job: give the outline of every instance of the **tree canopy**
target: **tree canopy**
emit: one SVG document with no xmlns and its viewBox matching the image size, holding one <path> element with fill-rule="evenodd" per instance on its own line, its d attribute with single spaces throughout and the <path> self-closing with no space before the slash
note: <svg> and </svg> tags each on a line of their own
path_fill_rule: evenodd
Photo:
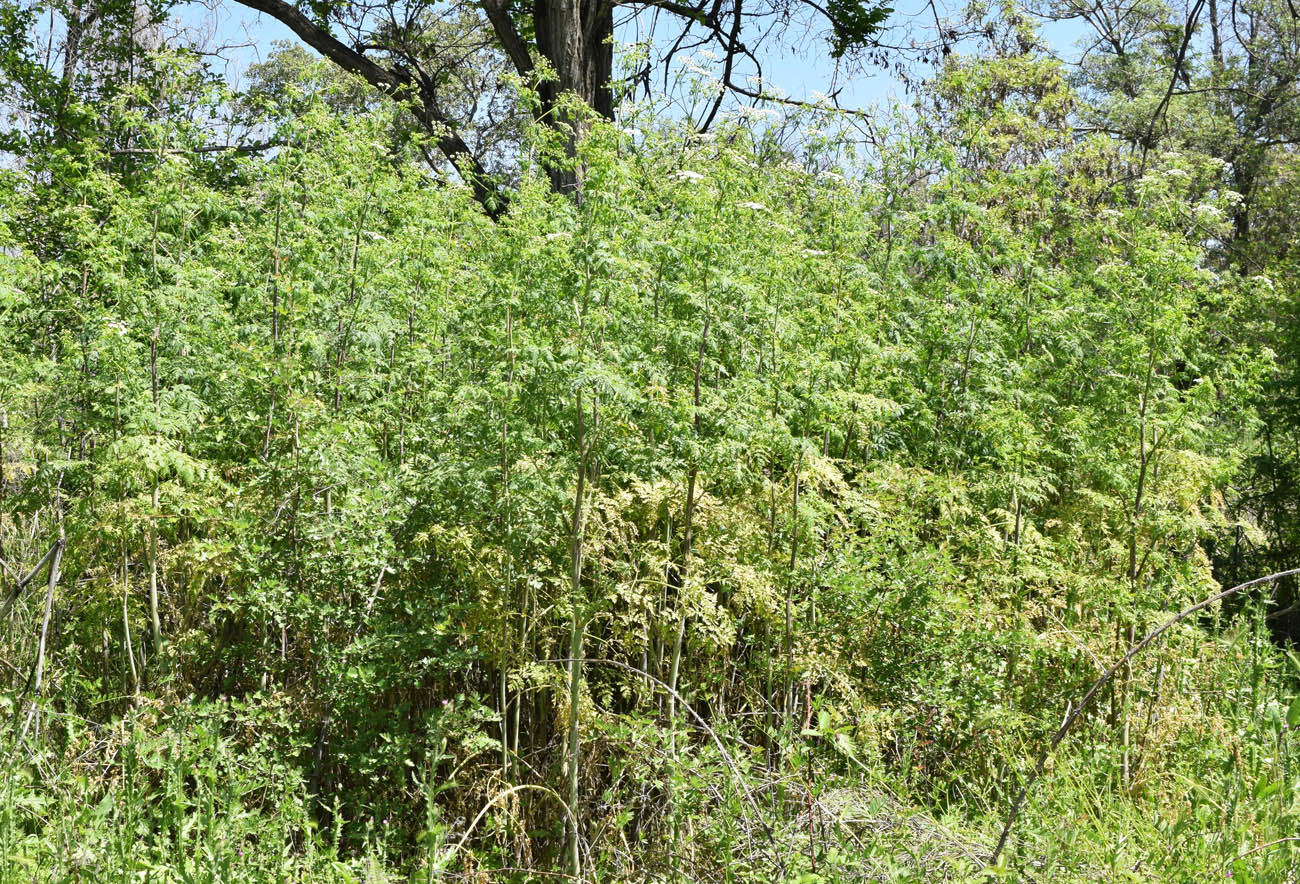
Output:
<svg viewBox="0 0 1300 884">
<path fill-rule="evenodd" d="M 670 0 L 539 0 L 530 5 L 503 0 L 463 3 L 440 0 L 385 0 L 374 2 L 310 0 L 297 4 L 283 0 L 237 0 L 242 5 L 279 20 L 325 58 L 388 94 L 411 98 L 416 117 L 434 136 L 438 151 L 465 173 L 479 200 L 494 213 L 503 202 L 502 194 L 494 192 L 481 153 L 467 146 L 461 131 L 473 122 L 474 111 L 511 87 L 504 81 L 480 78 L 466 85 L 485 56 L 498 55 L 506 59 L 516 75 L 536 91 L 532 115 L 548 124 L 571 129 L 580 123 L 558 102 L 561 95 L 572 94 L 602 118 L 613 119 L 617 83 L 613 42 L 616 25 L 628 19 L 648 19 L 647 44 L 669 41 L 671 57 L 684 45 L 715 47 L 722 56 L 722 73 L 717 96 L 700 124 L 706 131 L 713 122 L 728 91 L 756 94 L 754 88 L 740 81 L 734 72 L 748 60 L 762 69 L 756 54 L 763 30 L 790 26 L 791 20 L 821 20 L 834 57 L 866 49 L 892 9 L 862 0 L 833 0 L 824 6 L 812 0 L 703 0 L 695 4 Z M 578 184 L 572 172 L 553 172 L 553 185 L 564 191 Z M 473 95 L 474 108 L 454 110 L 456 90 Z M 648 78 L 653 65 L 649 61 L 631 77 Z M 464 23 L 448 30 L 447 21 Z"/>
</svg>

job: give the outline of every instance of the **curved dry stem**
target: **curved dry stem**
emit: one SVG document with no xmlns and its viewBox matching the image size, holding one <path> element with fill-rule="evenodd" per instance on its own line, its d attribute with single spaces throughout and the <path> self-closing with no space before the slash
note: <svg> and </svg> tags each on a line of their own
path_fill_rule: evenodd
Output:
<svg viewBox="0 0 1300 884">
<path fill-rule="evenodd" d="M 770 845 L 775 846 L 773 831 L 764 819 L 755 799 L 740 773 L 739 767 L 722 742 L 719 736 L 673 687 L 645 671 L 620 661 L 583 658 L 578 661 L 584 664 L 610 666 L 622 669 L 642 677 L 666 691 L 695 721 L 711 738 L 754 814 L 755 819 L 762 828 Z M 548 663 L 569 663 L 569 659 L 552 659 L 537 662 Z M 778 861 L 784 874 L 784 863 L 780 863 L 779 857 L 775 857 Z"/>
<path fill-rule="evenodd" d="M 1214 603 L 1227 598 L 1247 588 L 1300 574 L 1300 568 L 1294 568 L 1251 580 L 1215 594 L 1185 609 L 1166 621 L 1130 648 L 1128 652 L 1095 681 L 1072 712 L 1066 718 L 1047 746 L 1042 750 L 1030 775 L 1012 803 L 998 842 L 988 862 L 989 867 L 996 865 L 1009 837 L 1029 790 L 1043 772 L 1047 759 L 1062 741 L 1074 724 L 1095 698 L 1105 684 L 1134 657 L 1176 624 Z"/>
<path fill-rule="evenodd" d="M 1225 860 L 1222 866 L 1226 866 L 1231 863 L 1249 856 L 1286 843 L 1295 842 L 1300 841 L 1300 836 L 1289 836 L 1261 844 L 1237 856 Z"/>
<path fill-rule="evenodd" d="M 563 807 L 573 826 L 576 834 L 578 827 L 578 821 L 569 805 L 553 790 L 545 786 L 534 784 L 520 784 L 501 791 L 492 797 L 483 807 L 470 824 L 458 842 L 445 855 L 445 860 L 450 860 L 451 856 L 458 851 L 463 850 L 466 842 L 474 830 L 493 806 L 502 799 L 521 791 L 530 790 L 542 792 L 554 798 Z M 580 873 L 574 879 L 581 880 Z"/>
</svg>

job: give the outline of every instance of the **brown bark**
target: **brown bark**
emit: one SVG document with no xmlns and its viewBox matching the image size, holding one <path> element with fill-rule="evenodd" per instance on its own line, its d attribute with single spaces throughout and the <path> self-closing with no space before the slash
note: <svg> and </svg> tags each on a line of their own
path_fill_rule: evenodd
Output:
<svg viewBox="0 0 1300 884">
<path fill-rule="evenodd" d="M 568 152 L 572 156 L 583 127 L 582 123 L 556 106 L 561 93 L 572 92 L 603 118 L 613 119 L 613 108 L 610 81 L 612 74 L 612 57 L 613 7 L 604 0 L 536 0 L 534 7 L 534 23 L 538 51 L 554 67 L 556 79 L 539 84 L 539 94 L 547 122 L 564 130 L 568 137 Z M 551 186 L 558 192 L 574 192 L 580 189 L 580 170 L 564 168 L 550 170 Z"/>
</svg>

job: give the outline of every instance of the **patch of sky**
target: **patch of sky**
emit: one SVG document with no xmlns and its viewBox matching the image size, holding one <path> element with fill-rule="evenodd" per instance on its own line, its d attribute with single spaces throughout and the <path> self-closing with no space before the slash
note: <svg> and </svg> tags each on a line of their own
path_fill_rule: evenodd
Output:
<svg viewBox="0 0 1300 884">
<path fill-rule="evenodd" d="M 889 17 L 884 37 L 897 58 L 894 62 L 849 64 L 833 59 L 825 31 L 793 25 L 778 35 L 745 34 L 742 38 L 750 45 L 760 45 L 761 74 L 750 62 L 739 66 L 732 79 L 795 100 L 818 102 L 833 100 L 839 107 L 865 110 L 909 102 L 917 84 L 934 71 L 932 64 L 941 57 L 936 39 L 937 23 L 958 22 L 962 4 L 923 0 L 900 0 Z M 238 88 L 249 66 L 267 58 L 279 44 L 299 42 L 293 33 L 279 21 L 229 0 L 203 0 L 180 4 L 171 24 L 176 37 L 208 54 L 214 70 Z M 619 23 L 614 39 L 626 47 L 650 39 L 655 55 L 668 57 L 668 83 L 683 73 L 716 76 L 718 61 L 704 46 L 692 52 L 672 52 L 675 36 L 666 25 L 653 31 L 646 12 L 629 16 Z M 1039 21 L 1039 32 L 1045 49 L 1067 61 L 1076 57 L 1089 27 L 1079 19 Z M 956 53 L 973 49 L 959 42 L 950 46 Z M 664 68 L 657 72 L 658 86 L 663 84 Z"/>
</svg>

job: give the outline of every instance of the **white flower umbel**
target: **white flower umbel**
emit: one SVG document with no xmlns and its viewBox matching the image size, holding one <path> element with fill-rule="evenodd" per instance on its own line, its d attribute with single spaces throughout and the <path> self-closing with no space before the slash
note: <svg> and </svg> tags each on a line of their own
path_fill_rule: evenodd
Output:
<svg viewBox="0 0 1300 884">
<path fill-rule="evenodd" d="M 756 121 L 773 120 L 777 119 L 781 116 L 780 112 L 773 108 L 757 107 L 753 107 L 745 105 L 736 109 L 734 116 L 738 119 L 744 121 Z"/>
<path fill-rule="evenodd" d="M 705 176 L 692 170 L 682 169 L 673 173 L 672 177 L 679 181 L 692 182 L 696 182 L 704 180 Z"/>
</svg>

